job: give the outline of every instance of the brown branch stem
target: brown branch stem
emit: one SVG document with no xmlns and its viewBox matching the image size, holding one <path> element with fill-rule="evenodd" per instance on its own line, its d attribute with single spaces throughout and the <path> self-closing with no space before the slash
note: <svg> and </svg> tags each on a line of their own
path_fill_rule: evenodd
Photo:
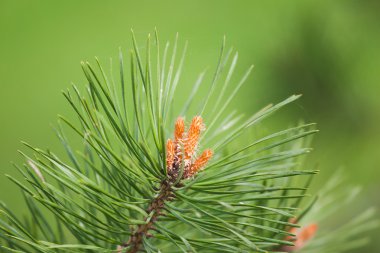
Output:
<svg viewBox="0 0 380 253">
<path fill-rule="evenodd" d="M 171 187 L 170 181 L 166 180 L 161 183 L 160 190 L 158 194 L 151 202 L 146 210 L 148 214 L 154 212 L 150 220 L 146 224 L 138 225 L 130 237 L 128 241 L 121 246 L 124 248 L 129 247 L 126 253 L 135 253 L 140 250 L 143 243 L 143 237 L 152 237 L 149 233 L 150 230 L 154 229 L 154 224 L 161 215 L 162 217 L 162 211 L 165 205 L 165 201 L 169 201 L 175 196 Z"/>
</svg>

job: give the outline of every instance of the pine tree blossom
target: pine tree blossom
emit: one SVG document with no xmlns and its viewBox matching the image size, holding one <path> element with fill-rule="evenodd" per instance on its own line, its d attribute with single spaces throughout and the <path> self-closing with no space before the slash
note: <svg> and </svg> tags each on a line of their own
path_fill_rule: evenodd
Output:
<svg viewBox="0 0 380 253">
<path fill-rule="evenodd" d="M 179 175 L 182 166 L 184 166 L 182 178 L 185 179 L 189 178 L 193 176 L 206 165 L 213 155 L 213 151 L 209 149 L 204 150 L 202 154 L 197 158 L 196 153 L 198 147 L 200 135 L 205 128 L 203 120 L 200 116 L 194 116 L 187 132 L 185 132 L 185 125 L 183 117 L 178 117 L 175 123 L 174 141 L 168 138 L 166 148 L 166 155 L 167 173 L 172 179 L 176 179 Z"/>
</svg>

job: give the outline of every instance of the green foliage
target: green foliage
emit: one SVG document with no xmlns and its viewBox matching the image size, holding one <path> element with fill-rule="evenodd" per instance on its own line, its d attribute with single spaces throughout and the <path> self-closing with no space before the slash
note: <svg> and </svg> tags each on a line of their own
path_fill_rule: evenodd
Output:
<svg viewBox="0 0 380 253">
<path fill-rule="evenodd" d="M 310 151 L 306 137 L 316 132 L 314 124 L 305 124 L 266 134 L 259 127 L 261 122 L 278 110 L 299 98 L 297 94 L 274 105 L 270 105 L 248 117 L 236 114 L 229 104 L 247 79 L 252 67 L 236 82 L 233 76 L 239 54 L 225 48 L 225 40 L 222 46 L 216 70 L 210 84 L 206 86 L 202 72 L 185 101 L 178 101 L 180 80 L 187 46 L 179 54 L 178 35 L 171 49 L 168 42 L 162 51 L 156 32 L 153 41 L 148 37 L 144 60 L 133 35 L 133 48 L 130 52 L 129 72 L 125 70 L 124 56 L 120 51 L 118 82 L 112 70 L 108 76 L 97 59 L 95 67 L 86 61 L 81 64 L 88 83 L 83 92 L 75 85 L 64 96 L 78 116 L 78 124 L 61 116 L 56 132 L 66 151 L 70 161 L 66 162 L 49 150 L 45 151 L 26 144 L 34 155 L 23 154 L 27 163 L 22 167 L 16 166 L 24 178 L 23 182 L 8 176 L 22 191 L 31 216 L 30 220 L 21 221 L 2 203 L 0 226 L 4 250 L 14 252 L 135 252 L 130 240 L 138 229 L 150 223 L 149 231 L 143 234 L 140 249 L 145 252 L 276 252 L 283 245 L 294 245 L 287 237 L 295 235 L 289 232 L 290 228 L 300 226 L 289 221 L 302 213 L 301 204 L 315 170 L 305 170 L 299 158 Z M 211 148 L 215 155 L 205 169 L 192 178 L 173 183 L 169 186 L 174 198 L 166 199 L 162 210 L 148 208 L 162 193 L 162 184 L 167 181 L 165 145 L 167 138 L 171 137 L 177 115 L 190 117 L 201 114 L 207 127 L 201 139 L 202 146 Z M 75 132 L 83 142 L 83 151 L 74 151 L 63 130 L 66 126 Z"/>
<path fill-rule="evenodd" d="M 374 218 L 376 211 L 372 208 L 362 211 L 350 219 L 344 217 L 353 205 L 357 205 L 360 188 L 351 186 L 346 183 L 341 170 L 334 174 L 319 192 L 319 200 L 314 204 L 312 209 L 308 212 L 302 220 L 301 225 L 305 225 L 312 222 L 316 222 L 320 228 L 315 238 L 308 243 L 300 252 L 303 253 L 319 253 L 317 252 L 334 253 L 345 252 L 355 248 L 360 249 L 368 243 L 368 239 L 359 235 L 365 232 L 378 228 L 380 222 Z M 333 220 L 330 218 L 334 216 L 337 212 L 343 216 L 344 222 Z"/>
</svg>

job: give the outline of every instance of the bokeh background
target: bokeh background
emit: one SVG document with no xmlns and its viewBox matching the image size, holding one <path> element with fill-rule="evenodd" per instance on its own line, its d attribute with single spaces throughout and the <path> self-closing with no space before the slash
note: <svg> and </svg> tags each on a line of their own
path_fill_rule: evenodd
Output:
<svg viewBox="0 0 380 253">
<path fill-rule="evenodd" d="M 10 162 L 23 163 L 16 150 L 23 148 L 19 140 L 24 140 L 37 146 L 61 150 L 52 129 L 58 113 L 67 115 L 71 113 L 60 91 L 69 87 L 71 83 L 82 84 L 84 80 L 79 63 L 84 59 L 92 60 L 96 55 L 105 63 L 112 57 L 116 58 L 120 46 L 126 51 L 130 46 L 130 28 L 134 28 L 137 37 L 142 43 L 148 33 L 158 28 L 161 40 L 172 40 L 179 31 L 181 42 L 189 40 L 189 48 L 185 68 L 185 78 L 195 78 L 198 73 L 208 67 L 213 68 L 216 64 L 222 37 L 227 35 L 227 44 L 237 49 L 240 57 L 237 71 L 244 71 L 251 63 L 256 66 L 244 92 L 240 94 L 235 104 L 242 112 L 251 113 L 271 102 L 277 102 L 294 93 L 303 93 L 304 97 L 288 110 L 276 115 L 275 123 L 287 126 L 300 120 L 317 123 L 321 132 L 315 137 L 313 146 L 315 150 L 308 158 L 307 165 L 311 167 L 318 166 L 321 172 L 313 186 L 316 191 L 339 168 L 343 168 L 348 185 L 361 185 L 363 190 L 350 210 L 345 210 L 351 217 L 372 206 L 380 207 L 380 147 L 380 1 L 373 0 L 353 1 L 228 1 L 222 0 L 194 1 L 110 1 L 90 0 L 40 1 L 0 0 L 0 198 L 19 213 L 23 213 L 22 199 L 17 189 L 3 174 L 17 174 Z M 379 230 L 371 233 L 373 240 L 368 246 L 354 252 L 378 252 L 380 245 L 378 238 Z"/>
</svg>

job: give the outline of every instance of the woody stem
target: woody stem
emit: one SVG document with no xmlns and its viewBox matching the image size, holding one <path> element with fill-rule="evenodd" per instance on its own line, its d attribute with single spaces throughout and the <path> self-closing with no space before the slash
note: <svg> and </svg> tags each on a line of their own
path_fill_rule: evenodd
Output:
<svg viewBox="0 0 380 253">
<path fill-rule="evenodd" d="M 160 190 L 158 194 L 150 203 L 146 211 L 149 215 L 149 213 L 153 212 L 151 219 L 146 224 L 142 224 L 137 227 L 131 235 L 127 243 L 124 244 L 123 247 L 129 247 L 127 253 L 135 253 L 139 251 L 142 245 L 144 237 L 149 237 L 149 231 L 154 228 L 154 224 L 157 220 L 162 214 L 161 210 L 162 211 L 165 205 L 165 202 L 170 200 L 174 195 L 170 182 L 165 180 L 161 183 Z"/>
</svg>

